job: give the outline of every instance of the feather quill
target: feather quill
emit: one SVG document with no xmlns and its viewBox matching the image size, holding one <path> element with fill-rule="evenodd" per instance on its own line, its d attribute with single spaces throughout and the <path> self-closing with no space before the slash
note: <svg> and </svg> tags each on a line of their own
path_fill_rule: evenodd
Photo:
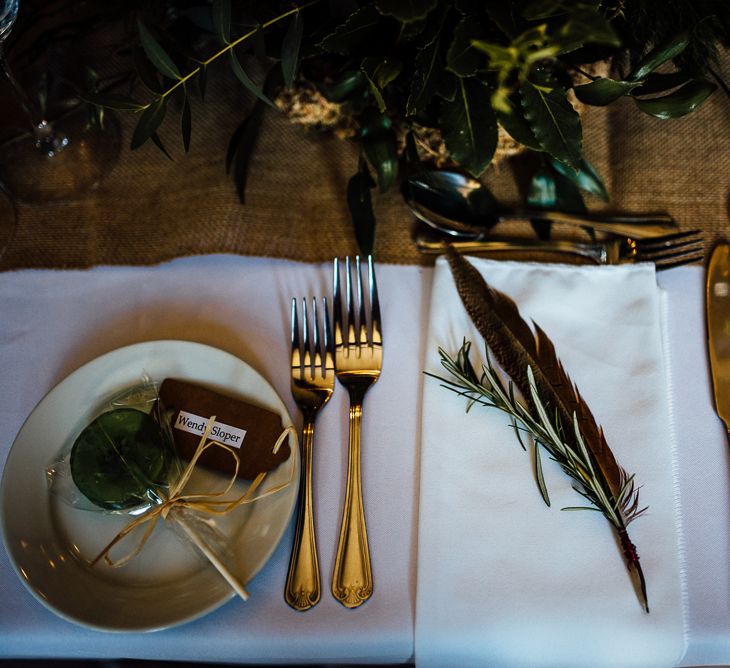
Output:
<svg viewBox="0 0 730 668">
<path fill-rule="evenodd" d="M 528 368 L 532 370 L 533 381 L 538 394 L 550 410 L 556 412 L 561 429 L 560 437 L 571 447 L 580 447 L 579 437 L 588 452 L 602 489 L 615 511 L 609 519 L 615 527 L 628 568 L 643 606 L 648 611 L 645 582 L 635 547 L 629 538 L 626 527 L 638 513 L 638 496 L 634 488 L 633 480 L 618 463 L 588 406 L 565 371 L 547 334 L 534 322 L 535 334 L 521 315 L 515 303 L 507 296 L 489 286 L 478 271 L 460 254 L 450 247 L 446 254 L 457 289 L 467 312 L 503 370 L 508 374 L 523 396 L 532 415 L 537 417 L 528 375 Z"/>
</svg>

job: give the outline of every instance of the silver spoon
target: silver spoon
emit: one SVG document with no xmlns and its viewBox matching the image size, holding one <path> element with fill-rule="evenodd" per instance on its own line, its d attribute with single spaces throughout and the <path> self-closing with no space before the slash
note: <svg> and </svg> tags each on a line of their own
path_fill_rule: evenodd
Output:
<svg viewBox="0 0 730 668">
<path fill-rule="evenodd" d="M 448 170 L 431 170 L 407 178 L 404 196 L 409 207 L 415 216 L 424 223 L 441 232 L 459 238 L 479 239 L 487 236 L 491 227 L 502 221 L 511 220 L 541 220 L 591 228 L 597 231 L 637 238 L 648 238 L 676 230 L 676 222 L 666 214 L 626 216 L 613 216 L 591 213 L 577 214 L 545 209 L 500 209 L 490 191 L 477 180 L 461 173 Z"/>
</svg>

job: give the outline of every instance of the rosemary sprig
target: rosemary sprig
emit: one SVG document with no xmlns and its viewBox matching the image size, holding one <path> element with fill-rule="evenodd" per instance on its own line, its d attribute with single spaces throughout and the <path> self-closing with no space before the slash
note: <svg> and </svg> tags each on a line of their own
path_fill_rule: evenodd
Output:
<svg viewBox="0 0 730 668">
<path fill-rule="evenodd" d="M 648 612 L 645 582 L 636 551 L 628 536 L 627 525 L 642 515 L 648 508 L 639 506 L 639 490 L 635 484 L 634 475 L 629 475 L 622 471 L 622 485 L 619 493 L 615 496 L 607 489 L 603 479 L 597 472 L 583 440 L 575 413 L 571 427 L 575 439 L 565 438 L 566 431 L 557 412 L 550 410 L 538 393 L 532 368 L 528 366 L 527 373 L 534 412 L 529 409 L 527 403 L 516 396 L 513 382 L 509 380 L 506 385 L 492 365 L 487 351 L 479 376 L 470 361 L 471 342 L 465 340 L 455 358 L 439 347 L 440 361 L 450 377 L 444 377 L 427 372 L 426 374 L 440 381 L 443 387 L 467 399 L 467 412 L 475 405 L 499 409 L 509 415 L 522 449 L 527 449 L 520 434 L 527 433 L 532 439 L 537 485 L 546 504 L 550 505 L 549 495 L 543 478 L 540 449 L 544 448 L 550 456 L 575 483 L 572 488 L 592 505 L 565 506 L 562 511 L 588 510 L 601 512 L 615 529 L 619 537 L 628 568 L 644 608 Z"/>
</svg>

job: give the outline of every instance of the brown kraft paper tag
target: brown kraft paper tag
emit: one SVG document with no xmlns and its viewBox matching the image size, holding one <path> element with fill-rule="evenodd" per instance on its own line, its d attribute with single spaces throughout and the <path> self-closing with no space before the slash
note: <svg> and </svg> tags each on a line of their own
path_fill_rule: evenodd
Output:
<svg viewBox="0 0 730 668">
<path fill-rule="evenodd" d="M 192 383 L 175 379 L 164 379 L 159 391 L 159 397 L 165 410 L 170 417 L 174 440 L 180 456 L 186 460 L 191 459 L 199 444 L 210 416 L 216 416 L 209 438 L 231 447 L 239 459 L 238 478 L 253 479 L 258 473 L 270 471 L 289 458 L 290 450 L 288 438 L 281 446 L 277 453 L 273 454 L 273 448 L 283 429 L 281 418 L 278 414 Z M 236 465 L 229 453 L 220 448 L 209 448 L 198 461 L 203 466 L 232 476 Z"/>
</svg>

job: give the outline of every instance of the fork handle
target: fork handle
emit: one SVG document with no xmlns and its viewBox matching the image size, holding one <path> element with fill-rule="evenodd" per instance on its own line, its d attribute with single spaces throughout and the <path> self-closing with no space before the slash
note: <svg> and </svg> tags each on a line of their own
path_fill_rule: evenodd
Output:
<svg viewBox="0 0 730 668">
<path fill-rule="evenodd" d="M 316 605 L 320 601 L 321 589 L 313 510 L 312 479 L 312 462 L 314 431 L 314 418 L 305 417 L 302 442 L 302 465 L 300 473 L 300 498 L 295 537 L 291 555 L 285 593 L 286 602 L 294 609 L 304 611 Z"/>
<path fill-rule="evenodd" d="M 360 443 L 361 430 L 362 402 L 351 398 L 349 417 L 349 456 L 346 494 L 339 540 L 332 581 L 332 592 L 334 597 L 347 608 L 354 608 L 359 606 L 371 597 L 373 590 L 373 582 L 362 495 Z"/>
</svg>

